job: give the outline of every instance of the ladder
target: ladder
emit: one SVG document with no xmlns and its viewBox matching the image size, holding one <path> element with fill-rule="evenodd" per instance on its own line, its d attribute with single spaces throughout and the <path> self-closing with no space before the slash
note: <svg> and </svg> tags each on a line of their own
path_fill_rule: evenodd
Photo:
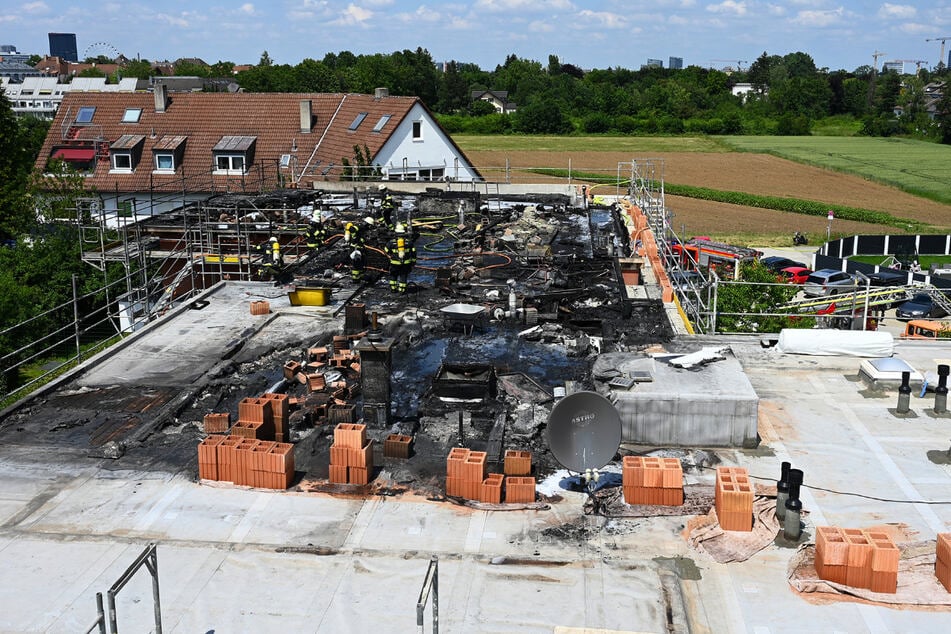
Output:
<svg viewBox="0 0 951 634">
<path fill-rule="evenodd" d="M 866 306 L 866 300 L 869 307 L 876 307 L 888 306 L 905 301 L 911 297 L 914 291 L 920 291 L 920 287 L 908 286 L 880 288 L 843 293 L 820 297 L 809 297 L 791 301 L 778 307 L 781 310 L 792 312 L 803 312 L 823 310 L 830 306 L 835 305 L 833 312 L 847 312 L 854 306 Z M 945 302 L 951 307 L 951 302 L 944 298 Z"/>
<path fill-rule="evenodd" d="M 921 292 L 927 292 L 937 306 L 939 306 L 946 314 L 951 315 L 951 301 L 945 293 L 945 292 L 938 288 L 931 285 L 920 288 Z"/>
</svg>

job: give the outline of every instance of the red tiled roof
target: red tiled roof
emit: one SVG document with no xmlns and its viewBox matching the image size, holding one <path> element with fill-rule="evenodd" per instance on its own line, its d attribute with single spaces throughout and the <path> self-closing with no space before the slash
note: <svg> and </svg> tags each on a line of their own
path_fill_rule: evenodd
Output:
<svg viewBox="0 0 951 634">
<path fill-rule="evenodd" d="M 198 183 L 192 191 L 207 191 L 211 181 L 217 187 L 234 181 L 234 177 L 209 176 L 213 163 L 212 149 L 226 137 L 254 137 L 254 172 L 242 180 L 249 181 L 264 173 L 265 181 L 257 183 L 266 187 L 276 187 L 279 161 L 283 154 L 292 154 L 297 157 L 296 175 L 310 163 L 304 184 L 314 180 L 332 163 L 339 168 L 344 157 L 353 163 L 353 145 L 366 146 L 374 157 L 419 100 L 415 97 L 392 96 L 377 98 L 371 95 L 311 93 L 169 93 L 169 102 L 164 112 L 156 112 L 153 93 L 66 93 L 37 161 L 37 167 L 43 169 L 54 148 L 69 144 L 60 135 L 82 106 L 96 106 L 90 129 L 101 132 L 101 141 L 108 145 L 127 135 L 145 136 L 141 159 L 132 174 L 109 174 L 109 161 L 100 161 L 85 182 L 88 189 L 127 192 L 157 190 L 182 191 L 184 177 Z M 184 140 L 184 151 L 180 166 L 174 174 L 152 173 L 153 150 L 168 148 L 174 136 L 176 148 Z M 309 132 L 300 131 L 300 102 L 310 100 L 313 125 Z M 138 123 L 121 123 L 126 108 L 142 108 Z M 367 112 L 367 117 L 355 131 L 347 129 L 360 112 Z M 378 133 L 372 130 L 383 115 L 392 115 Z"/>
</svg>

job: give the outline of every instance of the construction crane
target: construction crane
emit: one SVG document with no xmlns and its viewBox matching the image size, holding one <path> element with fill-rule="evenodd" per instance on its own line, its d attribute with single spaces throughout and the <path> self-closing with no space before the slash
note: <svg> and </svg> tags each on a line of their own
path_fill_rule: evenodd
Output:
<svg viewBox="0 0 951 634">
<path fill-rule="evenodd" d="M 711 59 L 710 62 L 730 62 L 736 65 L 736 70 L 742 72 L 742 64 L 746 64 L 748 62 L 747 60 L 725 59 Z M 732 70 L 731 66 L 723 69 L 726 70 Z"/>
<path fill-rule="evenodd" d="M 887 54 L 876 50 L 872 55 L 873 57 L 873 69 L 876 73 L 878 69 L 878 58 L 886 55 Z"/>
<path fill-rule="evenodd" d="M 920 71 L 922 64 L 927 64 L 927 60 L 919 60 L 903 59 L 901 60 L 892 60 L 892 62 L 899 62 L 903 64 L 916 64 L 916 73 Z M 902 70 L 904 71 L 904 67 Z"/>
<path fill-rule="evenodd" d="M 947 36 L 945 37 L 928 38 L 924 41 L 929 42 L 936 41 L 940 41 L 941 43 L 938 66 L 943 68 L 946 64 L 944 54 L 945 56 L 945 46 L 946 40 L 951 39 L 951 36 Z"/>
</svg>

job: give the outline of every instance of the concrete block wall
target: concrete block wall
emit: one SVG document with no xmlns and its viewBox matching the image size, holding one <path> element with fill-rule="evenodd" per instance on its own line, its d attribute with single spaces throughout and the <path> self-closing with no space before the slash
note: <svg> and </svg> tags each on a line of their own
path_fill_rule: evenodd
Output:
<svg viewBox="0 0 951 634">
<path fill-rule="evenodd" d="M 681 462 L 675 458 L 668 458 L 637 456 L 624 456 L 622 463 L 622 490 L 625 502 L 629 504 L 654 505 L 679 506 L 683 504 L 683 476 Z"/>
<path fill-rule="evenodd" d="M 746 469 L 741 467 L 718 467 L 716 472 L 715 493 L 715 507 L 720 527 L 724 530 L 752 532 L 753 520 L 753 488 Z"/>
</svg>

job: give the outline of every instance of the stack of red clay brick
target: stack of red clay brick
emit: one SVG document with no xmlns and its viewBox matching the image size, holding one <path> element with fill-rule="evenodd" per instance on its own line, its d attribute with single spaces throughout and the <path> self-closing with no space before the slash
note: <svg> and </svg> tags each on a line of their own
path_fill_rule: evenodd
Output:
<svg viewBox="0 0 951 634">
<path fill-rule="evenodd" d="M 384 456 L 403 459 L 409 459 L 412 436 L 397 434 L 389 434 L 384 441 Z"/>
<path fill-rule="evenodd" d="M 819 578 L 853 587 L 869 589 L 881 593 L 896 593 L 900 552 L 887 533 L 881 531 L 820 526 L 817 528 L 816 543 L 815 566 Z"/>
<path fill-rule="evenodd" d="M 272 403 L 270 398 L 258 397 L 249 397 L 239 401 L 238 414 L 238 419 L 231 429 L 231 435 L 247 438 L 266 440 L 274 440 L 275 427 Z"/>
<path fill-rule="evenodd" d="M 239 485 L 282 490 L 287 489 L 293 481 L 295 467 L 293 449 L 293 445 L 288 443 L 280 443 L 236 436 L 209 435 L 198 445 L 199 467 L 199 475 L 201 479 L 229 482 Z"/>
<path fill-rule="evenodd" d="M 627 504 L 681 506 L 684 500 L 682 466 L 677 458 L 669 458 L 634 456 L 624 456 L 622 464 L 622 483 L 624 500 Z"/>
<path fill-rule="evenodd" d="M 447 460 L 446 494 L 450 496 L 456 496 L 487 503 L 502 503 L 504 485 L 504 502 L 509 503 L 526 503 L 535 501 L 535 477 L 487 473 L 486 452 L 457 447 L 451 450 Z M 524 461 L 512 463 L 507 459 L 505 465 L 515 464 L 514 469 L 521 472 L 526 471 L 525 456 L 518 456 Z M 531 454 L 523 451 L 527 454 L 527 473 L 531 471 Z"/>
<path fill-rule="evenodd" d="M 203 419 L 203 430 L 205 434 L 225 434 L 229 433 L 230 425 L 230 413 L 207 413 Z"/>
<path fill-rule="evenodd" d="M 322 346 L 308 349 L 307 359 L 303 364 L 293 360 L 286 362 L 283 368 L 285 380 L 296 380 L 307 387 L 308 395 L 306 405 L 312 413 L 315 424 L 355 423 L 357 419 L 356 406 L 349 402 L 360 394 L 360 384 L 359 380 L 361 368 L 358 353 L 351 348 L 351 343 L 361 338 L 361 334 L 348 336 L 340 335 L 334 337 L 332 347 Z M 342 377 L 329 383 L 326 379 L 325 372 L 331 369 L 341 371 Z"/>
<path fill-rule="evenodd" d="M 368 484 L 373 474 L 374 465 L 373 458 L 373 441 L 367 439 L 366 424 L 341 423 L 336 426 L 334 432 L 334 442 L 330 448 L 330 456 L 329 479 L 331 483 L 340 484 L 353 484 L 364 485 Z"/>
<path fill-rule="evenodd" d="M 949 592 L 951 592 L 951 533 L 939 533 L 937 536 L 935 574 L 939 581 L 945 588 Z"/>
<path fill-rule="evenodd" d="M 505 501 L 509 503 L 531 503 L 535 501 L 535 478 L 531 477 L 532 467 L 532 455 L 530 451 L 520 450 L 506 450 L 503 469 L 505 476 Z"/>
<path fill-rule="evenodd" d="M 720 527 L 724 530 L 737 531 L 752 531 L 753 521 L 753 489 L 749 479 L 747 469 L 740 467 L 717 467 L 715 490 L 715 507 Z"/>
</svg>

